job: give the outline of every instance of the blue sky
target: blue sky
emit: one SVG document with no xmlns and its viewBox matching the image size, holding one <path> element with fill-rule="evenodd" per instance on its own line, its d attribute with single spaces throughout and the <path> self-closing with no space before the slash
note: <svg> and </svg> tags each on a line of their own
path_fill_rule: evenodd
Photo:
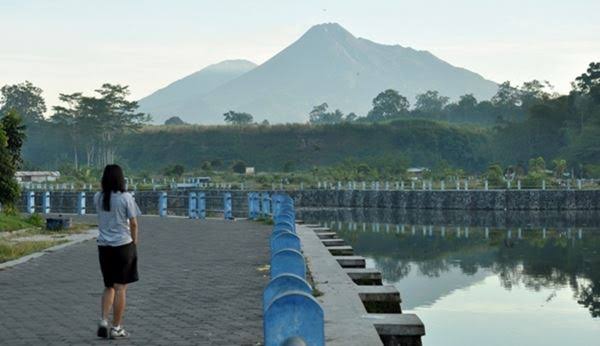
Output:
<svg viewBox="0 0 600 346">
<path fill-rule="evenodd" d="M 507 0 L 503 1 L 468 0 L 442 1 L 312 1 L 257 0 L 253 1 L 104 0 L 100 1 L 50 0 L 0 0 L 0 85 L 28 80 L 43 88 L 49 105 L 54 105 L 60 92 L 90 92 L 104 82 L 130 84 L 133 97 L 140 98 L 173 81 L 213 63 L 228 59 L 242 58 L 262 63 L 294 41 L 313 25 L 325 22 L 338 22 L 355 35 L 381 43 L 396 44 L 429 51 L 452 64 L 469 69 L 495 81 L 511 80 L 518 83 L 535 78 L 550 81 L 560 93 L 568 91 L 570 81 L 583 72 L 590 61 L 600 61 L 600 1 L 584 0 L 560 1 Z"/>
</svg>

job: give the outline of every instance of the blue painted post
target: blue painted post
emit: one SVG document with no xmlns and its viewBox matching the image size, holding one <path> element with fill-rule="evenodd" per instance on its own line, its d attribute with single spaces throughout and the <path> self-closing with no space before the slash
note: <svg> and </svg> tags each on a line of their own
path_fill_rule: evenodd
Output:
<svg viewBox="0 0 600 346">
<path fill-rule="evenodd" d="M 290 344 L 294 341 L 301 345 L 300 340 L 306 345 L 315 346 L 325 346 L 324 323 L 324 314 L 322 309 L 314 297 L 307 293 L 296 291 L 292 291 L 275 297 L 265 310 L 264 319 L 264 334 L 265 346 L 278 346 Z"/>
<path fill-rule="evenodd" d="M 277 252 L 272 255 L 271 260 L 271 279 L 277 276 L 285 273 L 294 274 L 304 279 L 306 278 L 306 267 L 303 255 L 299 252 L 295 250 L 291 249 L 285 249 Z"/>
<path fill-rule="evenodd" d="M 263 312 L 267 308 L 274 298 L 284 293 L 292 291 L 298 291 L 303 292 L 308 294 L 312 294 L 312 288 L 308 282 L 301 278 L 295 275 L 291 274 L 283 274 L 278 276 L 271 280 L 265 289 L 263 293 Z"/>
<path fill-rule="evenodd" d="M 262 196 L 262 213 L 264 217 L 271 215 L 271 202 L 270 197 L 268 193 L 263 193 Z"/>
<path fill-rule="evenodd" d="M 255 212 L 254 197 L 255 199 L 254 194 L 253 192 L 249 192 L 247 195 L 248 211 L 248 218 L 252 220 L 254 220 L 256 217 Z"/>
<path fill-rule="evenodd" d="M 198 192 L 197 195 L 197 217 L 201 219 L 205 219 L 206 217 L 206 201 L 205 192 Z"/>
<path fill-rule="evenodd" d="M 224 219 L 227 220 L 231 220 L 233 219 L 232 210 L 232 197 L 230 192 L 225 192 L 224 195 L 223 199 L 224 203 Z"/>
<path fill-rule="evenodd" d="M 50 193 L 51 192 L 47 191 L 43 193 L 42 208 L 44 214 L 49 214 L 50 212 L 51 207 L 50 204 Z"/>
<path fill-rule="evenodd" d="M 34 214 L 35 212 L 35 194 L 33 191 L 29 191 L 27 195 L 27 212 L 30 214 Z"/>
<path fill-rule="evenodd" d="M 86 213 L 86 203 L 85 192 L 79 192 L 78 197 L 78 215 L 85 215 Z"/>
<path fill-rule="evenodd" d="M 161 217 L 166 217 L 167 215 L 167 193 L 165 192 L 161 192 L 159 195 L 159 201 L 158 206 L 159 210 L 158 210 L 160 218 Z"/>
<path fill-rule="evenodd" d="M 190 219 L 194 219 L 198 218 L 197 211 L 197 196 L 195 192 L 191 192 L 189 193 L 188 202 L 188 216 Z"/>
</svg>

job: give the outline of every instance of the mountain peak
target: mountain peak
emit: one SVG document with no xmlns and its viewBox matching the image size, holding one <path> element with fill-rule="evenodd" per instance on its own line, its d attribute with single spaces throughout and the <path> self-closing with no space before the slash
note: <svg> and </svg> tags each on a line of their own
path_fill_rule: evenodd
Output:
<svg viewBox="0 0 600 346">
<path fill-rule="evenodd" d="M 352 34 L 338 23 L 324 23 L 318 24 L 313 26 L 306 32 L 304 36 L 315 36 L 317 35 L 322 36 L 324 35 L 341 38 L 356 38 Z"/>
</svg>

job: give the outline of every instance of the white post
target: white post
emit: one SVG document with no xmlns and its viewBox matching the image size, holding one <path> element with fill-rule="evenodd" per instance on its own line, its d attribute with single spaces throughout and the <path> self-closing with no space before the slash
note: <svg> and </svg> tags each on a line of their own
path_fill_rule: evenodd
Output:
<svg viewBox="0 0 600 346">
<path fill-rule="evenodd" d="M 517 189 L 520 190 L 521 190 L 521 180 L 518 180 L 517 183 Z"/>
<path fill-rule="evenodd" d="M 546 181 L 544 180 L 542 180 L 542 190 L 546 190 Z"/>
<path fill-rule="evenodd" d="M 440 185 L 440 190 L 444 191 L 445 189 L 445 181 L 443 180 L 441 180 Z"/>
<path fill-rule="evenodd" d="M 489 187 L 489 184 L 487 179 L 485 180 L 484 181 L 484 190 L 487 191 L 488 191 Z"/>
</svg>

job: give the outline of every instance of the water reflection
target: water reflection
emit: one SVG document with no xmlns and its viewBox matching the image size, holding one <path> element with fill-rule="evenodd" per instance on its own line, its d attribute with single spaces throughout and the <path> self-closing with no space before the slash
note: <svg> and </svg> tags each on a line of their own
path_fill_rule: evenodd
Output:
<svg viewBox="0 0 600 346">
<path fill-rule="evenodd" d="M 573 331 L 583 343 L 568 340 L 570 344 L 588 345 L 586 337 L 600 338 L 600 243 L 600 215 L 592 213 L 555 213 L 533 214 L 528 217 L 526 213 L 445 213 L 406 211 L 394 212 L 377 210 L 322 210 L 318 211 L 303 211 L 301 216 L 304 220 L 321 223 L 334 229 L 354 248 L 357 254 L 367 257 L 368 265 L 380 269 L 385 281 L 397 285 L 403 296 L 403 309 L 416 311 L 427 319 L 448 325 L 448 319 L 464 317 L 467 324 L 477 323 L 471 319 L 479 314 L 489 316 L 491 323 L 511 329 L 519 328 L 511 323 L 528 316 L 540 323 L 561 324 L 566 317 L 572 319 L 575 313 L 581 321 Z M 445 327 L 437 326 L 430 334 L 437 336 Z M 538 344 L 533 341 L 515 340 L 514 344 Z M 446 329 L 444 338 L 458 331 Z M 460 296 L 462 302 L 448 306 Z M 554 344 L 560 337 L 553 340 L 546 340 L 546 344 Z M 477 342 L 462 340 L 462 344 L 477 344 Z M 587 309 L 587 319 L 582 315 Z"/>
</svg>

